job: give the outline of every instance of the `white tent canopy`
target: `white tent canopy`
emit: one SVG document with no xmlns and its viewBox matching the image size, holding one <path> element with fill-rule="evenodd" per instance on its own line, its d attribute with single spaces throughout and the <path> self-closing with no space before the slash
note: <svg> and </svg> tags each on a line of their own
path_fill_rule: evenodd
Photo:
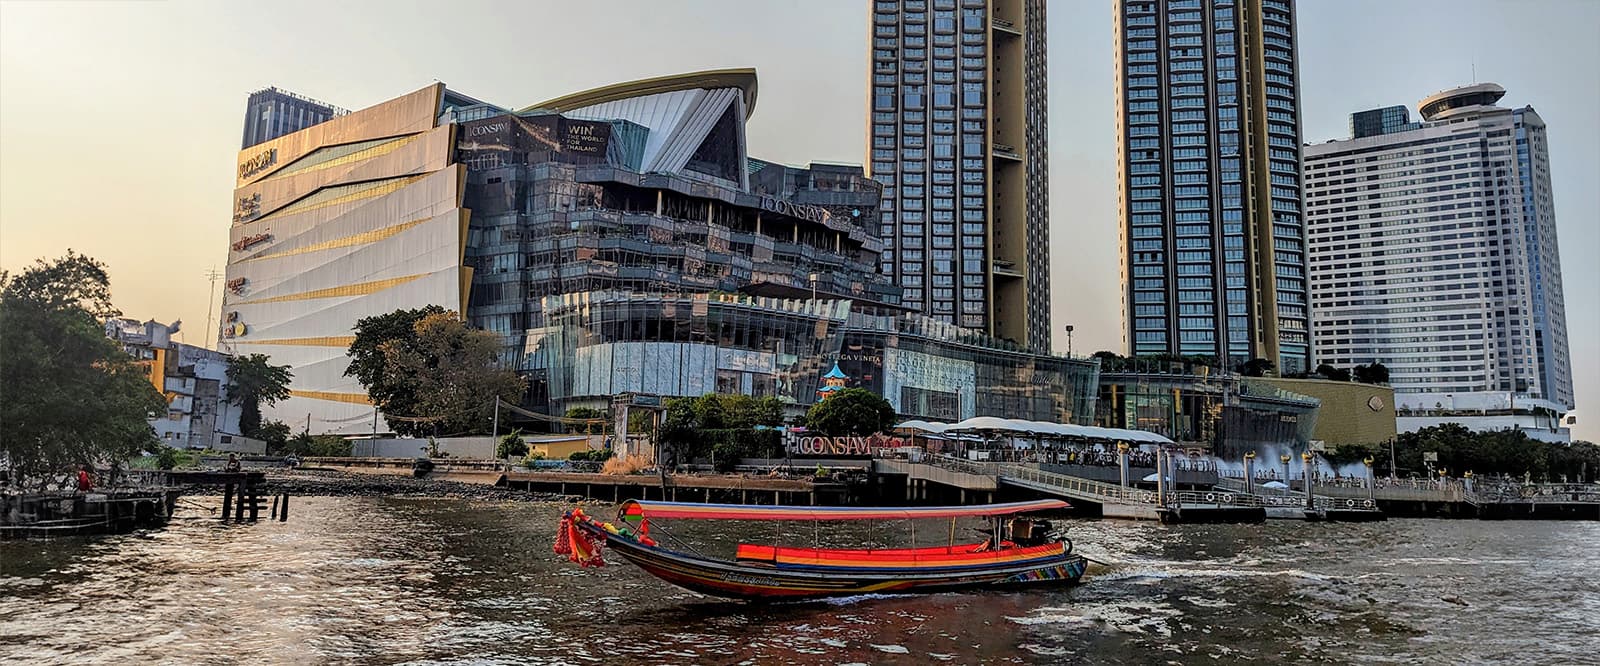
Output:
<svg viewBox="0 0 1600 666">
<path fill-rule="evenodd" d="M 1134 430 L 1032 421 L 994 417 L 976 417 L 952 424 L 936 423 L 918 420 L 910 420 L 897 425 L 896 430 L 912 430 L 940 434 L 947 433 L 985 431 L 997 431 L 1028 436 L 1050 436 L 1109 441 L 1127 441 L 1133 443 L 1172 444 L 1172 440 L 1155 433 Z"/>
</svg>

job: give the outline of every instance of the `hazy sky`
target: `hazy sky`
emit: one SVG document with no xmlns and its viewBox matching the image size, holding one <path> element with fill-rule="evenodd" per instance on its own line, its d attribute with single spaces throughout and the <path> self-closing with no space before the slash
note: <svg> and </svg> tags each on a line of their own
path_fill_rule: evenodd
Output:
<svg viewBox="0 0 1600 666">
<path fill-rule="evenodd" d="M 684 71 L 753 65 L 760 73 L 759 103 L 748 129 L 752 155 L 790 164 L 818 160 L 863 162 L 869 5 L 862 1 L 484 2 L 38 2 L 0 0 L 0 266 L 12 270 L 70 247 L 109 263 L 116 303 L 132 318 L 183 319 L 188 342 L 204 343 L 210 269 L 225 264 L 233 170 L 247 93 L 273 85 L 355 110 L 440 80 L 461 91 L 512 108 L 598 85 Z M 1477 80 L 1501 83 L 1508 91 L 1504 106 L 1534 105 L 1548 124 L 1577 396 L 1582 407 L 1600 402 L 1600 119 L 1600 0 L 1444 1 L 1299 0 L 1303 134 L 1308 142 L 1345 137 L 1350 111 L 1415 102 L 1431 92 Z M 1074 324 L 1073 351 L 1121 350 L 1111 17 L 1112 1 L 1058 2 L 1049 4 L 1052 277 L 1057 350 L 1066 350 L 1063 325 Z M 1582 408 L 1578 437 L 1600 440 L 1600 409 Z"/>
</svg>

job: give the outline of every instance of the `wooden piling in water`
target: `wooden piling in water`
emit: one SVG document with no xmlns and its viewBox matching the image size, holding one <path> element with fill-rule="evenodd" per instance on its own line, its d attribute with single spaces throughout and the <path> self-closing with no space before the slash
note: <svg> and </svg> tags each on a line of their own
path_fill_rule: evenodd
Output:
<svg viewBox="0 0 1600 666">
<path fill-rule="evenodd" d="M 282 501 L 279 516 L 279 522 L 286 522 L 289 512 L 289 495 L 286 491 L 282 496 Z"/>
<path fill-rule="evenodd" d="M 234 522 L 243 522 L 245 514 L 245 485 L 240 483 L 236 497 Z"/>
<path fill-rule="evenodd" d="M 269 520 L 278 518 L 278 505 L 281 494 L 275 494 L 273 497 L 269 516 Z"/>
<path fill-rule="evenodd" d="M 250 506 L 249 507 L 249 520 L 253 523 L 258 521 L 259 515 L 259 510 L 261 501 L 260 490 L 252 485 L 249 489 Z"/>
<path fill-rule="evenodd" d="M 229 517 L 233 499 L 233 484 L 224 484 L 224 494 L 223 505 L 221 515 L 221 520 L 225 522 Z"/>
</svg>

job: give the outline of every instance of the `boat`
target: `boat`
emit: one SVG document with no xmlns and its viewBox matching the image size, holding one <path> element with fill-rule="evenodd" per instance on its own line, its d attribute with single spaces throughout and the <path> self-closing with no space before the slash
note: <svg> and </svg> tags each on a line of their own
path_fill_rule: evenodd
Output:
<svg viewBox="0 0 1600 666">
<path fill-rule="evenodd" d="M 1079 581 L 1088 565 L 1085 557 L 1073 553 L 1071 541 L 1051 529 L 1050 522 L 1019 515 L 1069 508 L 1063 500 L 1042 500 L 974 506 L 872 508 L 838 507 L 798 507 L 687 503 L 629 500 L 619 507 L 616 523 L 597 520 L 576 507 L 563 516 L 554 550 L 582 566 L 604 566 L 602 551 L 605 547 L 654 576 L 688 590 L 712 596 L 748 600 L 800 600 L 867 594 L 927 593 L 971 589 L 1002 589 L 1072 585 Z M 773 521 L 864 521 L 950 519 L 947 544 L 927 547 L 870 549 L 811 548 L 741 543 L 731 561 L 666 547 L 650 535 L 652 519 Z M 987 540 L 976 543 L 956 543 L 955 519 L 981 516 L 991 519 Z"/>
</svg>

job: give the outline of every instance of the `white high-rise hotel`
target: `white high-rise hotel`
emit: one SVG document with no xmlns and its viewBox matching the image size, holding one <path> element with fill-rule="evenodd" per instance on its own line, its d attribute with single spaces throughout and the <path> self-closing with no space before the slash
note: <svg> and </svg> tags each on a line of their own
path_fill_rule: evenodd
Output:
<svg viewBox="0 0 1600 666">
<path fill-rule="evenodd" d="M 1377 361 L 1389 366 L 1398 404 L 1459 410 L 1468 393 L 1476 404 L 1496 392 L 1510 405 L 1479 405 L 1511 417 L 1534 405 L 1564 412 L 1574 401 L 1545 127 L 1532 106 L 1514 109 L 1495 106 L 1506 90 L 1485 82 L 1427 96 L 1419 105 L 1423 121 L 1411 123 L 1403 106 L 1353 114 L 1351 138 L 1307 146 L 1304 161 L 1311 284 L 1314 362 L 1344 367 Z"/>
</svg>

